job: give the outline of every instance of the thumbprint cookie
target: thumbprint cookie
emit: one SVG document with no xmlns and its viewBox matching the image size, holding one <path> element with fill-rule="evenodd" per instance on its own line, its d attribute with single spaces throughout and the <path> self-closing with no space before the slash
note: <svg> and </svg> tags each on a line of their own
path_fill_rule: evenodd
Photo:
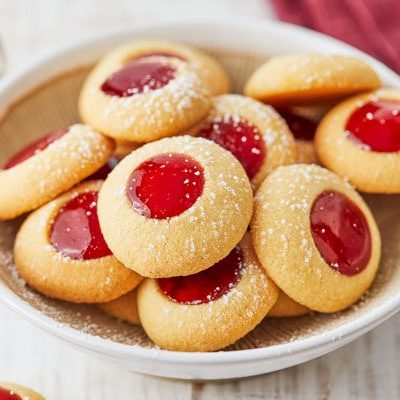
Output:
<svg viewBox="0 0 400 400">
<path fill-rule="evenodd" d="M 196 68 L 190 62 L 186 62 L 182 57 L 170 56 L 154 50 L 154 54 L 145 56 L 147 47 L 133 45 L 121 47 L 105 56 L 93 69 L 84 84 L 79 97 L 79 109 L 82 120 L 107 135 L 119 140 L 135 142 L 148 142 L 183 132 L 197 123 L 206 115 L 210 107 L 210 91 Z"/>
<path fill-rule="evenodd" d="M 130 61 L 137 60 L 141 60 L 154 57 L 159 57 L 174 58 L 191 65 L 196 71 L 210 91 L 211 95 L 221 95 L 229 92 L 230 88 L 230 82 L 228 74 L 216 60 L 202 51 L 189 46 L 167 41 L 159 41 L 141 40 L 122 46 L 115 50 L 110 54 L 118 55 L 122 53 L 124 55 L 128 53 Z"/>
<path fill-rule="evenodd" d="M 193 275 L 159 279 L 146 279 L 138 290 L 138 307 L 140 320 L 146 333 L 155 344 L 165 349 L 177 351 L 213 351 L 222 349 L 235 342 L 254 328 L 266 315 L 276 301 L 279 291 L 276 286 L 267 276 L 259 264 L 252 248 L 250 237 L 246 235 L 239 245 L 233 248 L 227 256 L 207 269 Z"/>
<path fill-rule="evenodd" d="M 123 158 L 141 146 L 141 143 L 125 141 L 121 140 L 116 140 L 116 147 L 114 152 L 114 156 L 119 159 Z"/>
<path fill-rule="evenodd" d="M 271 278 L 292 299 L 313 310 L 323 312 L 333 312 L 341 310 L 356 302 L 370 286 L 378 269 L 381 249 L 380 235 L 375 221 L 368 207 L 356 191 L 339 177 L 331 172 L 316 165 L 297 164 L 292 166 L 280 167 L 267 178 L 260 187 L 256 195 L 254 215 L 251 226 L 251 232 L 256 253 L 261 263 Z"/>
<path fill-rule="evenodd" d="M 137 306 L 137 290 L 135 289 L 120 297 L 116 299 L 109 302 L 97 304 L 102 311 L 110 316 L 119 320 L 124 321 L 136 325 L 140 325 Z"/>
<path fill-rule="evenodd" d="M 0 219 L 11 219 L 36 208 L 55 198 L 59 194 L 69 189 L 101 168 L 109 159 L 114 149 L 114 141 L 94 131 L 88 126 L 78 124 L 65 129 L 56 131 L 38 140 L 16 154 L 8 160 L 0 171 Z"/>
<path fill-rule="evenodd" d="M 400 193 L 400 91 L 396 89 L 384 89 L 370 93 L 356 96 L 343 101 L 331 110 L 323 119 L 318 127 L 316 137 L 316 146 L 319 157 L 322 163 L 337 174 L 348 179 L 355 187 L 364 192 L 379 193 Z"/>
<path fill-rule="evenodd" d="M 312 119 L 294 112 L 291 110 L 282 108 L 277 110 L 281 116 L 286 122 L 296 141 L 297 151 L 297 163 L 303 163 L 307 164 L 318 163 L 318 160 L 314 144 L 314 138 L 317 126 L 317 123 Z"/>
<path fill-rule="evenodd" d="M 0 400 L 45 400 L 43 396 L 29 388 L 18 384 L 6 382 L 0 382 Z"/>
<path fill-rule="evenodd" d="M 291 317 L 302 316 L 310 313 L 312 311 L 308 308 L 298 303 L 285 294 L 285 293 L 280 290 L 277 302 L 273 306 L 268 313 L 267 317 L 282 318 L 287 317 Z"/>
<path fill-rule="evenodd" d="M 339 98 L 365 91 L 377 89 L 380 85 L 380 79 L 374 70 L 362 60 L 350 56 L 319 54 L 298 54 L 294 55 L 285 55 L 273 57 L 257 69 L 248 80 L 245 87 L 245 94 L 256 99 L 275 105 L 292 105 L 312 103 Z"/>
<path fill-rule="evenodd" d="M 287 126 L 274 109 L 255 100 L 243 96 L 230 94 L 218 96 L 213 98 L 211 110 L 207 118 L 194 128 L 194 133 L 199 136 L 213 141 L 232 153 L 242 164 L 251 182 L 256 186 L 262 182 L 266 175 L 279 166 L 293 163 L 296 159 L 295 148 L 295 142 Z"/>
<path fill-rule="evenodd" d="M 251 186 L 243 167 L 232 154 L 209 140 L 186 136 L 165 139 L 144 145 L 122 160 L 109 175 L 100 191 L 98 208 L 100 224 L 105 240 L 116 257 L 127 267 L 146 277 L 160 278 L 183 275 L 190 275 L 208 267 L 226 256 L 244 235 L 252 215 L 253 199 Z"/>
<path fill-rule="evenodd" d="M 102 181 L 91 181 L 82 184 L 30 214 L 21 227 L 17 235 L 14 248 L 15 263 L 22 278 L 31 286 L 46 296 L 76 303 L 93 303 L 106 302 L 119 297 L 136 287 L 142 278 L 130 269 L 124 267 L 112 254 L 103 237 L 97 217 L 97 204 L 98 194 Z"/>
</svg>

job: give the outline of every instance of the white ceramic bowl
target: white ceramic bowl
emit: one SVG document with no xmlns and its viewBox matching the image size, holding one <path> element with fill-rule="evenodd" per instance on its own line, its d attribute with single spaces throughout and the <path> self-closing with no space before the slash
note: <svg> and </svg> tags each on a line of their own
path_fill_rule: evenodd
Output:
<svg viewBox="0 0 400 400">
<path fill-rule="evenodd" d="M 15 312 L 54 335 L 83 350 L 131 370 L 159 376 L 189 379 L 224 379 L 250 376 L 277 370 L 301 363 L 329 352 L 346 344 L 378 325 L 395 313 L 400 307 L 400 290 L 393 295 L 384 297 L 382 301 L 360 313 L 355 318 L 333 327 L 328 327 L 314 335 L 283 343 L 260 348 L 209 353 L 180 353 L 123 344 L 92 335 L 85 334 L 69 326 L 61 324 L 38 310 L 22 299 L 0 279 L 0 300 Z M 222 18 L 218 20 L 199 20 L 173 21 L 166 23 L 144 26 L 94 37 L 90 39 L 60 50 L 16 72 L 12 73 L 0 82 L 0 113 L 4 114 L 10 105 L 31 91 L 39 85 L 64 72 L 92 63 L 108 50 L 120 44 L 136 38 L 157 38 L 181 41 L 203 47 L 261 54 L 267 56 L 286 53 L 309 52 L 341 53 L 354 54 L 367 60 L 379 73 L 384 83 L 393 86 L 400 86 L 400 77 L 377 61 L 347 45 L 323 35 L 291 25 L 264 20 Z"/>
</svg>

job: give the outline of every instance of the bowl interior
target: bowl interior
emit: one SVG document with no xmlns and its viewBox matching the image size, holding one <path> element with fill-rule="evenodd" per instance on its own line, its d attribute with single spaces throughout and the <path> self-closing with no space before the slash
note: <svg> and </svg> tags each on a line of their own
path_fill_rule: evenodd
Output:
<svg viewBox="0 0 400 400">
<path fill-rule="evenodd" d="M 266 319 L 252 332 L 232 346 L 226 351 L 260 348 L 299 340 L 325 332 L 358 319 L 380 305 L 399 295 L 400 281 L 400 269 L 395 266 L 400 264 L 400 208 L 398 207 L 400 196 L 385 196 L 371 195 L 365 197 L 377 220 L 382 234 L 383 244 L 383 255 L 379 273 L 372 287 L 360 302 L 343 312 L 329 315 L 316 314 L 304 317 L 289 319 Z M 59 75 L 24 96 L 8 109 L 0 123 L 0 165 L 14 152 L 37 137 L 52 130 L 66 126 L 79 120 L 77 109 L 77 99 L 80 88 L 90 67 L 81 67 Z M 46 298 L 27 287 L 19 277 L 15 269 L 12 252 L 13 241 L 17 230 L 23 218 L 9 222 L 0 222 L 0 284 L 6 285 L 10 289 L 22 300 L 54 320 L 90 335 L 94 335 L 120 343 L 151 348 L 153 345 L 140 327 L 134 327 L 114 320 L 104 315 L 93 306 L 83 305 L 74 305 Z M 203 48 L 220 61 L 231 75 L 235 92 L 240 92 L 248 76 L 266 57 L 266 53 L 243 51 L 224 50 L 203 46 Z"/>
</svg>

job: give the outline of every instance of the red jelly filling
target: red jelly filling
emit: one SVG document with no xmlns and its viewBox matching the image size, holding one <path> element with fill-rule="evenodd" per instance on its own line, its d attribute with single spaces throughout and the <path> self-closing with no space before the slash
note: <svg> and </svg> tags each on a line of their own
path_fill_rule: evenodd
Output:
<svg viewBox="0 0 400 400">
<path fill-rule="evenodd" d="M 144 216 L 157 219 L 163 219 L 179 215 L 191 207 L 201 195 L 204 187 L 204 175 L 202 166 L 190 157 L 180 154 L 162 154 L 151 158 L 144 162 L 133 171 L 128 181 L 127 190 L 127 195 L 132 204 L 135 211 Z"/>
<path fill-rule="evenodd" d="M 0 400 L 22 400 L 22 398 L 17 394 L 13 391 L 3 388 L 0 387 Z"/>
<path fill-rule="evenodd" d="M 258 129 L 253 125 L 244 120 L 237 120 L 231 119 L 220 121 L 214 121 L 200 131 L 199 136 L 213 141 L 232 153 L 242 164 L 249 178 L 253 178 L 257 173 L 261 167 L 266 155 L 266 147 L 263 139 Z"/>
<path fill-rule="evenodd" d="M 44 150 L 51 144 L 63 136 L 68 130 L 68 128 L 65 129 L 57 130 L 45 136 L 31 144 L 16 154 L 10 159 L 8 160 L 4 166 L 4 169 L 9 169 L 23 162 Z"/>
<path fill-rule="evenodd" d="M 227 257 L 207 269 L 193 275 L 168 278 L 158 279 L 158 283 L 160 288 L 168 297 L 177 302 L 184 304 L 198 304 L 211 302 L 220 298 L 231 290 L 236 285 L 240 278 L 243 267 L 243 256 L 240 247 L 235 247 Z"/>
<path fill-rule="evenodd" d="M 157 62 L 142 60 L 138 59 L 129 63 L 121 69 L 110 76 L 101 86 L 101 90 L 108 95 L 123 97 L 127 97 L 145 92 L 162 88 L 175 78 L 175 67 Z"/>
<path fill-rule="evenodd" d="M 314 241 L 321 255 L 330 266 L 341 273 L 350 276 L 354 275 L 362 271 L 367 265 L 370 259 L 371 253 L 371 237 L 367 221 L 364 215 L 358 207 L 352 201 L 342 194 L 334 191 L 325 191 L 318 196 L 314 202 L 310 214 L 311 230 Z"/>
<path fill-rule="evenodd" d="M 300 140 L 311 141 L 313 140 L 316 132 L 317 124 L 313 121 L 291 112 L 285 109 L 280 109 L 282 110 L 278 110 L 280 115 L 284 118 L 290 130 L 295 138 Z"/>
<path fill-rule="evenodd" d="M 396 152 L 400 151 L 400 102 L 389 100 L 379 100 L 365 103 L 351 114 L 346 124 L 346 130 L 350 132 L 352 137 L 356 140 L 369 147 L 372 151 L 379 152 Z"/>
<path fill-rule="evenodd" d="M 118 163 L 120 161 L 115 157 L 111 157 L 106 164 L 90 176 L 84 180 L 105 180 L 109 174 L 114 168 Z"/>
<path fill-rule="evenodd" d="M 50 235 L 50 241 L 54 248 L 64 256 L 74 259 L 86 260 L 104 257 L 112 254 L 107 245 L 103 237 L 100 227 L 97 214 L 97 206 L 98 192 L 86 192 L 79 195 L 68 202 L 60 209 L 53 222 Z"/>
</svg>

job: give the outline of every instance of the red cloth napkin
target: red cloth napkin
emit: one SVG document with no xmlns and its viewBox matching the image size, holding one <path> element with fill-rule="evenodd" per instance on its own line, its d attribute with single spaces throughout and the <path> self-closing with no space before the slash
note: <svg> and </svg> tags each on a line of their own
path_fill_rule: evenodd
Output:
<svg viewBox="0 0 400 400">
<path fill-rule="evenodd" d="M 271 0 L 279 18 L 288 22 L 301 25 L 322 32 L 346 42 L 366 52 L 379 59 L 400 74 L 400 0 Z"/>
</svg>

